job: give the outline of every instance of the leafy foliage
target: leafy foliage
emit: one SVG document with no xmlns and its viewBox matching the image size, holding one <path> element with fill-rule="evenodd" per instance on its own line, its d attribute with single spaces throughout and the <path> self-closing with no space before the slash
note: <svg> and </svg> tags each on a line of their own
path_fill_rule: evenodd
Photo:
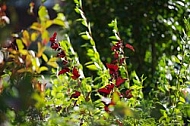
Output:
<svg viewBox="0 0 190 126">
<path fill-rule="evenodd" d="M 190 80 L 189 51 L 189 19 L 183 19 L 185 24 L 178 27 L 176 34 L 182 35 L 181 31 L 183 31 L 183 35 L 180 39 L 176 38 L 176 48 L 173 48 L 174 52 L 172 55 L 168 56 L 171 52 L 161 53 L 162 46 L 166 46 L 164 42 L 160 40 L 161 46 L 149 42 L 160 35 L 154 28 L 160 28 L 159 23 L 163 24 L 168 23 L 166 19 L 168 15 L 164 17 L 148 9 L 148 14 L 152 14 L 153 24 L 155 25 L 153 29 L 148 24 L 146 28 L 141 27 L 134 30 L 142 31 L 142 35 L 146 35 L 150 30 L 153 36 L 143 40 L 140 34 L 136 35 L 141 38 L 143 43 L 147 42 L 152 48 L 158 48 L 160 52 L 158 52 L 159 56 L 155 64 L 152 77 L 152 85 L 146 80 L 148 77 L 138 75 L 139 69 L 133 71 L 131 65 L 137 65 L 133 61 L 130 63 L 131 55 L 137 55 L 141 57 L 139 61 L 154 62 L 147 59 L 148 56 L 158 56 L 153 50 L 148 54 L 148 50 L 140 49 L 135 42 L 140 38 L 134 37 L 133 43 L 122 37 L 124 26 L 120 26 L 122 23 L 120 16 L 116 19 L 112 18 L 106 25 L 112 31 L 106 39 L 109 39 L 111 47 L 110 52 L 111 56 L 103 61 L 101 57 L 105 54 L 98 51 L 99 41 L 94 28 L 97 21 L 90 23 L 92 19 L 87 17 L 86 9 L 81 0 L 74 0 L 75 8 L 73 8 L 78 15 L 77 22 L 80 22 L 80 32 L 78 37 L 82 38 L 83 43 L 82 47 L 87 57 L 85 61 L 80 62 L 82 58 L 77 53 L 73 47 L 72 36 L 71 38 L 65 33 L 63 40 L 58 40 L 58 36 L 62 33 L 56 31 L 50 36 L 48 29 L 54 25 L 66 29 L 66 21 L 62 12 L 58 12 L 57 17 L 50 19 L 48 11 L 46 7 L 41 5 L 38 11 L 39 20 L 31 25 L 28 30 L 24 30 L 19 34 L 13 34 L 14 41 L 0 51 L 0 67 L 0 121 L 2 125 L 71 125 L 96 125 L 117 125 L 121 126 L 126 125 L 140 125 L 144 126 L 151 125 L 188 125 L 190 116 L 189 107 L 190 94 L 189 89 Z M 178 1 L 166 1 L 171 6 L 166 6 L 174 12 L 172 7 L 182 9 L 178 14 L 182 13 L 183 9 Z M 125 31 L 129 38 L 136 32 L 130 31 L 130 25 Z M 143 87 L 147 85 L 152 88 L 147 94 L 143 92 Z M 101 5 L 102 1 L 92 2 L 88 1 L 84 4 L 95 5 L 99 2 Z M 125 5 L 129 7 L 137 6 L 138 2 L 133 1 L 130 5 Z M 160 6 L 166 2 L 157 2 L 155 4 Z M 109 1 L 106 0 L 102 3 L 110 5 Z M 161 9 L 159 13 L 163 13 L 166 11 Z M 87 71 L 92 71 L 91 77 Z M 56 4 L 57 11 L 61 11 Z M 117 11 L 111 7 L 110 11 Z M 44 72 L 48 72 L 48 75 L 44 76 Z M 138 21 L 141 25 L 145 22 Z M 148 46 L 145 43 L 142 47 Z M 135 21 L 132 17 L 130 21 Z M 115 3 L 121 2 L 116 0 Z M 118 8 L 118 12 L 122 8 Z M 166 30 L 163 34 L 167 34 Z M 168 39 L 168 43 L 172 42 Z M 142 55 L 138 52 L 142 51 Z M 143 66 L 147 67 L 145 63 Z"/>
</svg>

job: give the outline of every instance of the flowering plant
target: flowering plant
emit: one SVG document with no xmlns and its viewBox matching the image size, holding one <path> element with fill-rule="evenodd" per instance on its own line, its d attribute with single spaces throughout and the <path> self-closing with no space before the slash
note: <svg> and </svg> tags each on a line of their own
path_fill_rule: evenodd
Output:
<svg viewBox="0 0 190 126">
<path fill-rule="evenodd" d="M 135 53 L 137 49 L 132 46 L 132 44 L 121 39 L 116 18 L 107 25 L 113 30 L 113 34 L 110 38 L 110 49 L 113 54 L 110 61 L 104 63 L 101 59 L 93 35 L 93 31 L 91 29 L 91 25 L 87 18 L 83 9 L 81 0 L 74 0 L 76 5 L 75 12 L 81 16 L 78 20 L 83 26 L 86 32 L 81 32 L 80 36 L 87 42 L 81 47 L 85 47 L 87 56 L 89 61 L 83 64 L 80 62 L 80 58 L 73 48 L 71 40 L 66 33 L 62 40 L 58 38 L 63 35 L 58 31 L 53 31 L 53 33 L 49 34 L 48 28 L 54 24 L 58 25 L 59 27 L 66 28 L 64 15 L 59 13 L 55 19 L 50 19 L 48 12 L 45 6 L 40 6 L 38 13 L 39 17 L 39 21 L 32 24 L 30 28 L 32 32 L 24 30 L 19 37 L 16 33 L 13 40 L 0 54 L 3 58 L 1 58 L 0 63 L 1 74 L 0 79 L 0 100 L 3 104 L 0 105 L 0 119 L 3 124 L 22 125 L 81 125 L 85 126 L 90 125 L 117 125 L 121 126 L 126 125 L 180 125 L 188 123 L 189 113 L 189 105 L 186 101 L 188 95 L 189 73 L 186 69 L 189 69 L 189 42 L 189 38 L 184 32 L 184 37 L 179 46 L 179 54 L 170 58 L 163 56 L 160 60 L 155 77 L 157 85 L 149 93 L 148 97 L 143 95 L 143 85 L 146 77 L 142 76 L 137 76 L 136 71 L 128 71 L 128 63 L 130 58 L 126 54 L 126 50 L 131 51 L 128 53 Z M 95 73 L 91 76 L 85 75 L 84 68 Z M 4 59 L 4 53 L 9 53 L 8 57 Z M 37 49 L 32 48 L 35 45 Z M 39 37 L 41 41 L 38 42 Z"/>
</svg>

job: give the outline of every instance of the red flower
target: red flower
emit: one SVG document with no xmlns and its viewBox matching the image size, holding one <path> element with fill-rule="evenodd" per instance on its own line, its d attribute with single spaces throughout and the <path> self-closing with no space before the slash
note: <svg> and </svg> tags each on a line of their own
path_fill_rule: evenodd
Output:
<svg viewBox="0 0 190 126">
<path fill-rule="evenodd" d="M 122 63 L 123 64 L 126 58 L 121 58 L 119 62 L 121 66 Z"/>
<path fill-rule="evenodd" d="M 106 63 L 107 68 L 109 69 L 109 72 L 112 76 L 112 74 L 116 74 L 118 70 L 118 66 L 113 64 L 110 64 Z"/>
<path fill-rule="evenodd" d="M 116 60 L 119 56 L 119 54 L 116 50 L 114 53 L 114 58 L 116 58 Z"/>
<path fill-rule="evenodd" d="M 72 98 L 78 98 L 80 96 L 81 92 L 77 91 L 74 91 L 76 92 L 72 94 L 71 97 Z"/>
<path fill-rule="evenodd" d="M 101 88 L 99 89 L 98 92 L 103 95 L 105 96 L 109 95 L 112 90 L 113 90 L 114 86 L 114 84 L 110 84 L 106 86 L 107 87 Z"/>
<path fill-rule="evenodd" d="M 70 71 L 70 69 L 69 68 L 65 68 L 63 69 L 60 71 L 59 71 L 58 75 L 63 74 Z"/>
<path fill-rule="evenodd" d="M 129 99 L 132 97 L 133 97 L 131 90 L 126 90 L 125 95 L 124 93 L 124 97 L 125 97 Z"/>
<path fill-rule="evenodd" d="M 109 90 L 113 90 L 114 86 L 114 84 L 110 84 L 105 87 Z"/>
<path fill-rule="evenodd" d="M 122 48 L 122 41 L 117 42 L 115 45 L 113 45 L 111 49 L 112 51 L 119 50 L 119 48 Z"/>
<path fill-rule="evenodd" d="M 64 66 L 65 65 L 68 63 L 66 56 L 65 58 L 62 62 Z"/>
<path fill-rule="evenodd" d="M 135 51 L 132 45 L 128 44 L 126 44 L 125 47 L 131 49 L 129 50 Z"/>
<path fill-rule="evenodd" d="M 54 42 L 55 43 L 51 43 L 51 48 L 55 50 L 59 49 L 59 44 Z"/>
<path fill-rule="evenodd" d="M 119 76 L 116 80 L 116 87 L 118 87 L 123 83 L 124 83 L 126 79 L 124 79 L 120 77 Z"/>
<path fill-rule="evenodd" d="M 80 76 L 80 75 L 77 69 L 74 67 L 72 71 L 73 76 L 71 76 L 74 80 L 78 79 Z"/>
<path fill-rule="evenodd" d="M 65 51 L 62 50 L 61 52 L 57 54 L 57 57 L 62 58 L 64 58 L 66 55 Z"/>
<path fill-rule="evenodd" d="M 50 42 L 53 43 L 55 43 L 57 34 L 55 31 L 53 35 L 50 39 Z"/>
</svg>

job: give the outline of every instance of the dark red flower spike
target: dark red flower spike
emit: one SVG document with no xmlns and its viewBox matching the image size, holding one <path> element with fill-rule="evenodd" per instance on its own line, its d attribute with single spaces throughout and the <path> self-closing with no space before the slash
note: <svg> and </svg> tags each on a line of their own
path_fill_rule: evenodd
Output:
<svg viewBox="0 0 190 126">
<path fill-rule="evenodd" d="M 118 87 L 125 82 L 126 79 L 124 79 L 120 77 L 119 76 L 116 80 L 116 87 Z"/>
<path fill-rule="evenodd" d="M 74 80 L 78 79 L 80 76 L 80 75 L 77 69 L 76 68 L 75 66 L 72 71 L 73 76 L 71 76 Z"/>
<path fill-rule="evenodd" d="M 110 75 L 117 74 L 118 69 L 119 69 L 117 65 L 113 64 L 110 64 L 106 63 L 107 68 L 109 69 L 109 73 L 112 74 Z"/>
<path fill-rule="evenodd" d="M 72 94 L 71 97 L 72 98 L 78 98 L 81 94 L 82 93 L 78 91 L 74 91 L 76 92 Z"/>
<path fill-rule="evenodd" d="M 128 44 L 126 44 L 125 47 L 131 49 L 129 50 L 135 51 L 135 50 L 132 45 Z"/>
<path fill-rule="evenodd" d="M 60 71 L 59 71 L 58 75 L 63 74 L 64 74 L 70 71 L 70 69 L 68 68 L 64 68 Z"/>
</svg>

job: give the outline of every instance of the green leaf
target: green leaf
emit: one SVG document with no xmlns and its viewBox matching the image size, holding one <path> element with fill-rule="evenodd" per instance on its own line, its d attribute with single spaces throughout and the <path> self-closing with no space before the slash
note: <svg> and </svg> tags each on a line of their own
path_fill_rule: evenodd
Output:
<svg viewBox="0 0 190 126">
<path fill-rule="evenodd" d="M 37 23 L 39 22 L 35 22 L 29 27 L 32 29 L 39 31 L 41 31 L 41 24 Z"/>
<path fill-rule="evenodd" d="M 93 64 L 91 65 L 86 66 L 88 69 L 96 71 L 97 70 L 99 69 L 96 67 L 97 66 Z"/>
<path fill-rule="evenodd" d="M 110 36 L 109 38 L 113 40 L 118 40 L 116 36 Z"/>
<path fill-rule="evenodd" d="M 182 63 L 180 61 L 176 56 L 172 55 L 171 59 L 172 61 L 178 63 Z"/>
<path fill-rule="evenodd" d="M 41 68 L 40 66 L 39 73 L 41 73 L 43 71 L 47 71 L 49 69 L 47 67 L 43 66 Z"/>
<path fill-rule="evenodd" d="M 65 26 L 65 24 L 63 20 L 58 19 L 54 19 L 53 22 L 53 23 L 61 26 Z"/>
<path fill-rule="evenodd" d="M 90 38 L 86 35 L 81 35 L 81 37 L 85 40 L 89 40 Z"/>
<path fill-rule="evenodd" d="M 88 49 L 87 51 L 87 55 L 90 57 L 94 56 L 94 51 L 92 49 Z"/>
<path fill-rule="evenodd" d="M 24 49 L 25 50 L 19 50 L 19 52 L 23 55 L 27 55 L 28 53 L 28 51 Z"/>
<path fill-rule="evenodd" d="M 45 62 L 49 61 L 48 60 L 48 58 L 47 57 L 43 52 L 42 57 Z"/>
<path fill-rule="evenodd" d="M 179 100 L 180 102 L 185 103 L 186 102 L 184 98 L 182 97 L 180 97 Z"/>
<path fill-rule="evenodd" d="M 79 0 L 74 0 L 75 4 L 79 4 Z"/>
<path fill-rule="evenodd" d="M 24 46 L 21 40 L 20 39 L 16 39 L 16 42 L 19 50 L 25 49 L 24 48 Z"/>
<path fill-rule="evenodd" d="M 39 34 L 35 32 L 31 34 L 31 41 L 35 41 L 37 39 L 38 35 Z"/>
<path fill-rule="evenodd" d="M 52 20 L 47 20 L 45 24 L 45 28 L 49 28 L 53 23 Z"/>
<path fill-rule="evenodd" d="M 116 102 L 120 101 L 120 97 L 118 92 L 114 91 L 112 98 L 112 100 L 114 103 L 118 103 Z"/>
<path fill-rule="evenodd" d="M 48 11 L 47 10 L 45 6 L 40 6 L 38 13 L 40 21 L 43 22 L 49 19 Z"/>
</svg>

